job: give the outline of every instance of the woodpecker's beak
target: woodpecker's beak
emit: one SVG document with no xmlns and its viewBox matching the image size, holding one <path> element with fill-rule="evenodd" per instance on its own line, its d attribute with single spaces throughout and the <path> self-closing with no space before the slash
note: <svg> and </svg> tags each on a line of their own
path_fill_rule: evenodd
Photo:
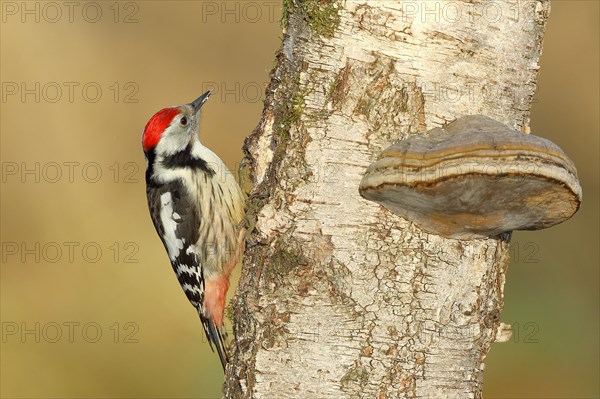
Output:
<svg viewBox="0 0 600 399">
<path fill-rule="evenodd" d="M 207 91 L 195 100 L 189 104 L 193 109 L 196 114 L 211 95 L 211 91 Z"/>
</svg>

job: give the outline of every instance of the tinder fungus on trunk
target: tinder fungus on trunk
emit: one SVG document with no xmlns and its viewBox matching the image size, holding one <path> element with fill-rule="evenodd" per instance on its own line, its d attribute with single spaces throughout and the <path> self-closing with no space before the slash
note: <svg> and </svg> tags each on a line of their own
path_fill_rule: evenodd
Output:
<svg viewBox="0 0 600 399">
<path fill-rule="evenodd" d="M 468 239 L 494 236 L 507 231 L 542 229 L 565 221 L 577 211 L 581 203 L 582 193 L 574 164 L 559 147 L 547 139 L 518 132 L 486 116 L 477 115 L 463 117 L 441 128 L 435 128 L 423 136 L 414 136 L 399 142 L 384 150 L 376 162 L 369 166 L 360 184 L 359 192 L 364 198 L 377 202 L 397 214 L 413 222 L 427 232 L 458 239 Z"/>
</svg>

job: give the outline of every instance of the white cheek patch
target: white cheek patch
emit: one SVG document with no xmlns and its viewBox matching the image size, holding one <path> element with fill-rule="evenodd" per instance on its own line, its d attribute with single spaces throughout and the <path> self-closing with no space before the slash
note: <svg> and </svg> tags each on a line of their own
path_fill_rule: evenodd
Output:
<svg viewBox="0 0 600 399">
<path fill-rule="evenodd" d="M 164 231 L 164 240 L 168 252 L 169 258 L 173 261 L 177 258 L 184 245 L 184 240 L 178 239 L 176 235 L 177 223 L 174 216 L 172 199 L 170 191 L 165 193 L 160 196 L 161 203 L 160 218 Z"/>
<path fill-rule="evenodd" d="M 161 140 L 157 143 L 156 150 L 157 154 L 167 155 L 176 153 L 186 148 L 190 140 L 190 136 L 185 129 L 180 126 L 178 121 L 174 120 L 170 126 L 165 129 L 161 136 Z"/>
</svg>

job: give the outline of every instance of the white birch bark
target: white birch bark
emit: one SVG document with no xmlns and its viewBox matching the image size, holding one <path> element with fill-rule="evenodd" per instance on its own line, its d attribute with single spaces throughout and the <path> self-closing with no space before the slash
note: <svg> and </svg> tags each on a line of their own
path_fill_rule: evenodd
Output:
<svg viewBox="0 0 600 399">
<path fill-rule="evenodd" d="M 413 224 L 358 196 L 358 185 L 366 168 L 392 142 L 470 114 L 485 114 L 516 129 L 528 132 L 529 112 L 539 66 L 542 39 L 549 10 L 549 1 L 345 1 L 334 3 L 313 0 L 291 3 L 283 44 L 274 69 L 261 122 L 246 142 L 248 172 L 255 186 L 248 201 L 249 239 L 240 283 L 233 306 L 234 321 L 233 356 L 225 381 L 225 397 L 246 398 L 481 398 L 484 359 L 493 341 L 506 339 L 505 327 L 500 322 L 509 237 L 464 241 L 447 239 L 422 232 Z"/>
</svg>

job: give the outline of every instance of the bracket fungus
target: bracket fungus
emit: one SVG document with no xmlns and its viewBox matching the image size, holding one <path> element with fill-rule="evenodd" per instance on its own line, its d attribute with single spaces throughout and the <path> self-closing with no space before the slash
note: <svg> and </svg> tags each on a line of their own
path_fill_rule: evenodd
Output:
<svg viewBox="0 0 600 399">
<path fill-rule="evenodd" d="M 364 198 L 377 202 L 397 214 L 415 223 L 424 231 L 451 238 L 469 239 L 493 236 L 514 230 L 534 230 L 546 228 L 569 219 L 579 208 L 583 196 L 574 164 L 559 147 L 547 139 L 517 132 L 485 115 L 464 116 L 441 128 L 432 129 L 424 136 L 413 136 L 399 142 L 386 149 L 367 170 L 360 184 L 359 192 Z"/>
</svg>

